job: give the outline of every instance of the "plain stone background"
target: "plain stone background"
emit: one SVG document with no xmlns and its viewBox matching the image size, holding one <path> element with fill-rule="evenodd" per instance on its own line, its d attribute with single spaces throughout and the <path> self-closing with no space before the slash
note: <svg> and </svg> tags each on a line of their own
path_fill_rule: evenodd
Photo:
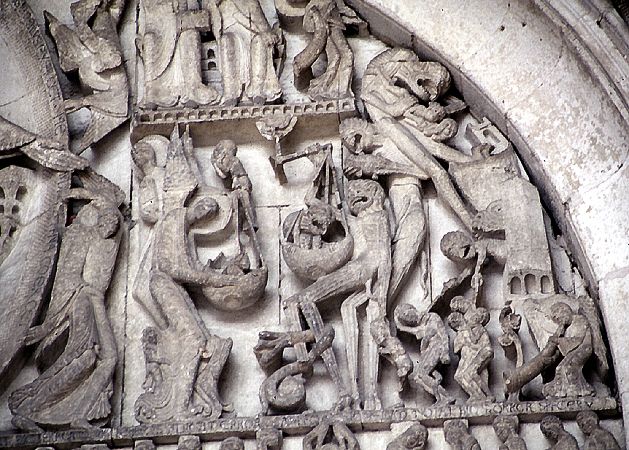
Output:
<svg viewBox="0 0 629 450">
<path fill-rule="evenodd" d="M 350 2 L 367 18 L 379 39 L 414 47 L 421 56 L 442 61 L 451 70 L 456 87 L 472 107 L 464 122 L 489 117 L 516 145 L 533 180 L 537 183 L 559 228 L 564 231 L 592 292 L 598 291 L 623 399 L 629 365 L 621 363 L 626 347 L 622 318 L 629 292 L 629 244 L 628 172 L 625 163 L 629 141 L 627 117 L 575 50 L 566 33 L 557 27 L 538 3 L 534 6 L 525 1 L 477 0 L 462 2 L 455 0 L 358 0 Z M 305 160 L 287 164 L 288 185 L 279 185 L 268 161 L 274 147 L 259 135 L 253 122 L 237 124 L 228 122 L 192 129 L 195 153 L 209 185 L 222 186 L 209 165 L 209 151 L 222 138 L 232 138 L 239 144 L 239 155 L 252 180 L 263 254 L 270 270 L 265 298 L 253 308 L 234 314 L 220 313 L 203 304 L 198 305 L 211 332 L 234 340 L 234 347 L 221 386 L 224 400 L 233 403 L 239 416 L 252 416 L 259 413 L 258 388 L 264 377 L 252 353 L 260 329 L 283 330 L 280 300 L 303 286 L 280 261 L 279 226 L 288 213 L 300 208 L 313 166 Z M 127 292 L 127 286 L 133 282 L 146 229 L 138 220 L 124 240 L 114 280 L 108 294 L 109 313 L 118 339 L 119 358 L 113 407 L 114 425 L 134 425 L 133 407 L 144 379 L 144 362 L 139 339 L 149 320 Z M 438 242 L 443 234 L 461 226 L 427 184 L 425 207 L 429 225 L 426 254 L 431 270 L 425 274 L 416 266 L 399 301 L 420 305 L 441 290 L 442 282 L 457 274 L 456 266 L 441 255 Z M 97 171 L 123 187 L 137 219 L 137 196 L 132 197 L 133 178 L 131 161 L 128 122 L 86 153 Z M 337 130 L 339 117 L 328 116 L 302 122 L 283 143 L 286 150 L 301 149 L 314 142 L 332 142 L 338 155 L 340 144 Z M 0 114 L 18 122 L 29 116 L 19 88 L 19 76 L 4 62 L 0 72 Z M 500 283 L 498 268 L 494 268 L 486 286 L 492 317 L 489 327 L 495 347 L 495 358 L 490 368 L 495 393 L 506 360 L 497 344 Z M 134 91 L 136 74 L 135 29 L 136 0 L 130 0 L 120 28 L 126 66 Z M 314 409 L 327 409 L 333 401 L 334 390 L 320 364 L 308 384 L 308 406 Z M 350 40 L 356 56 L 356 87 L 367 63 L 386 46 L 376 38 Z M 45 8 L 67 24 L 71 23 L 68 0 L 34 0 L 28 1 L 41 25 Z M 362 448 L 383 449 L 392 437 L 406 429 L 406 424 L 396 424 L 391 432 L 359 433 Z M 9 392 L 37 376 L 33 367 L 29 365 L 0 399 L 0 430 L 10 430 L 10 415 L 5 404 Z M 329 303 L 322 311 L 338 331 L 334 346 L 340 361 L 344 360 L 338 301 Z M 382 362 L 382 395 L 385 407 L 395 403 L 392 369 Z M 525 424 L 520 428 L 531 449 L 548 447 L 536 424 Z M 471 428 L 483 448 L 497 448 L 498 443 L 489 426 L 475 426 Z M 289 101 L 303 100 L 303 96 L 291 89 L 289 59 L 281 79 Z M 429 404 L 429 396 L 414 390 L 403 398 L 409 407 Z M 446 448 L 440 428 L 430 428 L 431 448 Z M 622 421 L 609 419 L 605 424 L 623 442 Z M 296 54 L 306 41 L 298 38 L 288 41 L 288 56 Z M 71 129 L 81 129 L 87 117 L 80 113 L 69 117 Z M 565 252 L 559 248 L 555 260 L 563 260 L 562 273 L 571 273 Z M 300 438 L 286 438 L 284 449 L 300 449 Z M 61 86 L 67 96 L 73 88 L 60 71 Z M 271 23 L 275 21 L 270 0 L 262 1 Z M 464 151 L 469 145 L 459 134 L 453 143 Z M 11 61 L 6 48 L 0 42 L 0 61 Z M 569 423 L 566 428 L 582 440 L 574 423 Z M 200 255 L 211 256 L 219 249 L 205 249 Z M 204 443 L 204 448 L 217 449 L 218 443 Z M 256 448 L 252 440 L 246 449 Z M 450 384 L 461 398 L 462 392 Z M 425 289 L 419 282 L 426 277 Z M 451 380 L 453 369 L 445 375 Z"/>
</svg>

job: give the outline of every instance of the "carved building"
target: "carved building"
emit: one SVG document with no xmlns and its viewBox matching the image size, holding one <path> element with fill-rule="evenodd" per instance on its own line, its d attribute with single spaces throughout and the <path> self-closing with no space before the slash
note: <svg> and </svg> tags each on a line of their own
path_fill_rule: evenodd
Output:
<svg viewBox="0 0 629 450">
<path fill-rule="evenodd" d="M 629 28 L 611 4 L 590 1 L 310 0 L 0 0 L 0 369 L 0 448 L 235 449 L 428 449 L 624 448 L 629 366 L 624 360 L 629 250 L 629 178 L 625 162 L 629 145 Z"/>
</svg>

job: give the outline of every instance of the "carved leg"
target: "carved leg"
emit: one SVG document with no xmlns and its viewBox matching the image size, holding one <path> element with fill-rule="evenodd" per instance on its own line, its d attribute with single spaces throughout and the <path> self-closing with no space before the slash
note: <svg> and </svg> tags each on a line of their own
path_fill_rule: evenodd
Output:
<svg viewBox="0 0 629 450">
<path fill-rule="evenodd" d="M 354 60 L 353 53 L 342 31 L 334 26 L 331 31 L 330 37 L 336 48 L 338 56 L 338 60 L 335 71 L 335 88 L 339 99 L 340 98 L 352 96 L 351 85 L 353 72 Z"/>
<path fill-rule="evenodd" d="M 245 55 L 240 55 L 238 47 L 237 37 L 230 33 L 226 33 L 220 38 L 218 48 L 219 53 L 220 69 L 222 77 L 223 91 L 223 95 L 220 103 L 225 106 L 236 106 L 240 99 L 242 93 L 243 87 L 242 75 L 240 70 L 241 64 L 241 58 Z"/>
<path fill-rule="evenodd" d="M 353 294 L 344 301 L 340 310 L 344 331 L 346 352 L 347 356 L 349 373 L 349 378 L 351 393 L 355 406 L 360 405 L 360 394 L 358 385 L 358 381 L 359 331 L 357 316 L 357 310 L 359 306 L 366 302 L 368 298 L 365 292 L 361 291 Z"/>
<path fill-rule="evenodd" d="M 219 98 L 218 92 L 210 86 L 203 84 L 201 77 L 200 55 L 201 51 L 200 46 L 200 36 L 196 30 L 186 30 L 181 32 L 177 45 L 176 54 L 179 63 L 184 85 L 182 91 L 181 102 L 188 106 L 192 106 L 212 104 L 217 102 Z"/>
<path fill-rule="evenodd" d="M 369 410 L 376 410 L 383 409 L 379 398 L 377 386 L 379 371 L 379 356 L 378 345 L 374 339 L 370 338 L 367 343 L 367 358 L 364 360 L 363 371 L 366 375 L 365 392 L 365 400 L 364 409 Z M 367 323 L 370 324 L 377 319 L 385 316 L 385 307 L 375 300 L 370 300 L 367 309 Z"/>
<path fill-rule="evenodd" d="M 275 100 L 281 96 L 281 89 L 273 65 L 273 42 L 270 33 L 260 33 L 255 35 L 251 43 L 251 53 L 249 82 L 246 91 L 247 96 L 252 99 L 255 105 L 262 105 L 267 102 Z"/>
</svg>

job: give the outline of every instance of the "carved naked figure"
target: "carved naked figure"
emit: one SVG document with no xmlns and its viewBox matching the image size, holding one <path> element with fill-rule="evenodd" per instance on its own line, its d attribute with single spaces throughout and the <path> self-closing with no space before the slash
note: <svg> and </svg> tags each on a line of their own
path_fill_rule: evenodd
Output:
<svg viewBox="0 0 629 450">
<path fill-rule="evenodd" d="M 124 122 L 128 116 L 128 105 L 129 85 L 123 62 L 121 45 L 117 27 L 125 5 L 125 0 L 79 0 L 70 5 L 75 28 L 74 30 L 63 24 L 51 14 L 45 11 L 45 15 L 51 35 L 56 45 L 61 67 L 64 72 L 78 71 L 80 81 L 90 92 L 77 99 L 66 100 L 65 107 L 67 112 L 73 112 L 83 108 L 89 108 L 91 115 L 91 122 L 78 141 L 77 147 L 80 152 L 101 139 Z"/>
<path fill-rule="evenodd" d="M 0 157 L 6 157 L 16 153 L 22 153 L 34 161 L 47 168 L 59 171 L 67 171 L 85 169 L 89 162 L 83 158 L 72 153 L 59 141 L 34 134 L 11 122 L 0 116 Z"/>
<path fill-rule="evenodd" d="M 385 315 L 391 259 L 391 240 L 389 219 L 384 207 L 385 195 L 381 186 L 373 180 L 353 180 L 348 183 L 348 194 L 347 201 L 350 212 L 354 215 L 349 217 L 349 228 L 355 243 L 352 258 L 349 262 L 337 270 L 321 277 L 308 287 L 284 301 L 285 312 L 292 326 L 301 328 L 301 313 L 318 340 L 322 336 L 323 322 L 316 304 L 337 295 L 350 294 L 341 307 L 341 314 L 344 325 L 346 344 L 346 349 L 350 370 L 351 396 L 342 379 L 336 359 L 331 349 L 325 350 L 322 355 L 327 368 L 340 393 L 338 407 L 349 406 L 352 401 L 357 404 L 360 398 L 357 382 L 358 354 L 358 324 L 356 308 L 367 301 L 367 321 L 371 324 L 376 319 Z M 378 344 L 371 338 L 367 343 L 368 353 L 364 359 L 366 378 L 366 396 L 364 408 L 369 409 L 376 409 L 380 408 L 377 390 Z M 300 344 L 296 347 L 299 359 L 305 359 L 306 352 L 305 345 Z"/>
<path fill-rule="evenodd" d="M 370 325 L 370 332 L 372 337 L 378 346 L 379 354 L 391 363 L 395 367 L 398 381 L 398 393 L 402 392 L 409 375 L 413 368 L 412 360 L 404 348 L 401 342 L 396 336 L 392 335 L 389 322 L 385 317 L 374 320 Z M 399 403 L 402 404 L 401 398 Z"/>
<path fill-rule="evenodd" d="M 426 427 L 419 423 L 415 423 L 408 428 L 407 430 L 397 437 L 390 443 L 387 446 L 386 450 L 423 450 L 427 447 L 428 431 Z"/>
<path fill-rule="evenodd" d="M 441 105 L 436 101 L 445 94 L 450 84 L 450 76 L 445 67 L 435 62 L 421 62 L 415 53 L 406 49 L 396 48 L 387 50 L 376 57 L 369 63 L 362 81 L 361 99 L 369 116 L 377 127 L 380 134 L 389 137 L 401 154 L 433 181 L 439 197 L 448 204 L 468 229 L 472 229 L 472 215 L 455 189 L 447 172 L 437 159 L 449 162 L 467 162 L 472 158 L 439 142 L 452 137 L 456 133 L 457 125 L 453 119 L 446 117 L 449 108 Z"/>
<path fill-rule="evenodd" d="M 488 382 L 488 366 L 494 355 L 489 335 L 485 327 L 489 320 L 489 312 L 484 308 L 475 306 L 471 300 L 456 296 L 451 303 L 452 312 L 448 317 L 448 323 L 456 332 L 453 347 L 454 352 L 460 354 L 460 358 L 454 378 L 457 382 L 469 396 L 468 401 L 493 401 Z"/>
<path fill-rule="evenodd" d="M 556 302 L 550 308 L 550 317 L 556 326 L 555 332 L 549 339 L 538 355 L 508 375 L 505 379 L 505 388 L 508 393 L 516 392 L 522 387 L 546 369 L 556 364 L 554 379 L 543 386 L 542 392 L 545 397 L 576 397 L 594 395 L 594 389 L 585 379 L 583 375 L 583 367 L 593 353 L 593 347 L 591 326 L 587 318 L 582 314 L 574 313 L 571 307 L 563 302 Z"/>
<path fill-rule="evenodd" d="M 9 398 L 9 407 L 13 415 L 13 423 L 17 428 L 41 432 L 41 428 L 68 426 L 79 428 L 89 428 L 105 422 L 111 410 L 109 399 L 113 391 L 112 380 L 117 357 L 116 345 L 105 307 L 105 293 L 110 283 L 117 255 L 122 217 L 118 208 L 124 197 L 119 189 L 104 179 L 97 178 L 92 190 L 78 188 L 70 193 L 71 197 L 91 201 L 79 211 L 74 221 L 64 230 L 50 303 L 43 323 L 31 328 L 25 339 L 26 345 L 40 343 L 35 357 L 43 371 L 34 381 L 14 391 Z M 63 344 L 63 337 L 67 332 L 67 341 Z"/>
<path fill-rule="evenodd" d="M 436 313 L 428 312 L 421 314 L 411 304 L 400 304 L 395 310 L 394 316 L 397 329 L 414 335 L 420 343 L 420 354 L 415 366 L 411 379 L 429 393 L 435 397 L 436 405 L 444 405 L 452 403 L 456 400 L 448 394 L 441 384 L 443 379 L 437 368 L 441 365 L 446 365 L 450 363 L 449 348 L 449 340 L 445 326 L 442 320 Z"/>
<path fill-rule="evenodd" d="M 542 420 L 539 426 L 542 433 L 545 437 L 554 444 L 547 450 L 579 450 L 578 444 L 575 438 L 565 430 L 561 421 L 557 416 L 551 415 L 546 415 Z"/>
<path fill-rule="evenodd" d="M 394 145 L 388 145 L 386 130 L 380 133 L 382 122 L 373 124 L 361 119 L 351 118 L 343 121 L 339 128 L 344 149 L 348 150 L 344 157 L 344 171 L 349 178 L 369 177 L 374 178 L 385 177 L 388 187 L 388 196 L 395 219 L 396 229 L 392 246 L 392 272 L 389 286 L 388 307 L 393 303 L 414 263 L 422 252 L 426 233 L 426 222 L 420 181 L 428 178 L 425 173 L 418 168 Z"/>
<path fill-rule="evenodd" d="M 452 450 L 481 450 L 480 446 L 475 437 L 470 432 L 467 423 L 467 421 L 459 419 L 452 420 L 445 420 L 443 427 L 444 437 Z"/>
<path fill-rule="evenodd" d="M 182 2 L 175 0 L 140 0 L 139 47 L 144 67 L 144 94 L 141 104 L 145 108 L 172 107 L 176 105 L 193 106 L 219 103 L 220 96 L 216 89 L 202 83 L 200 62 L 201 58 L 200 31 L 210 31 L 215 17 L 211 17 L 210 11 L 191 7 L 198 1 Z"/>
<path fill-rule="evenodd" d="M 351 87 L 354 60 L 352 51 L 344 34 L 346 22 L 351 23 L 349 19 L 357 20 L 355 13 L 345 5 L 337 0 L 310 0 L 305 9 L 303 20 L 303 27 L 306 32 L 312 34 L 312 38 L 305 49 L 295 57 L 293 69 L 297 86 L 305 84 L 303 80 L 312 78 L 312 66 L 325 51 L 327 65 L 325 71 L 318 76 L 310 80 L 307 92 L 309 97 L 313 100 L 329 100 L 353 97 Z"/>
<path fill-rule="evenodd" d="M 499 449 L 500 450 L 527 450 L 526 442 L 518 434 L 519 421 L 517 416 L 513 415 L 498 415 L 493 422 L 493 427 L 496 434 L 501 443 Z"/>
<path fill-rule="evenodd" d="M 339 421 L 332 421 L 324 420 L 307 434 L 303 440 L 303 450 L 360 450 L 359 443 L 353 434 L 343 422 Z"/>
<path fill-rule="evenodd" d="M 274 61 L 274 52 L 279 53 L 279 59 L 283 58 L 283 35 L 279 26 L 270 27 L 258 0 L 211 0 L 210 5 L 218 19 L 214 21 L 213 31 L 218 40 L 219 66 L 223 82 L 223 92 L 221 104 L 227 106 L 235 106 L 241 102 L 261 105 L 278 99 L 282 94 Z"/>
<path fill-rule="evenodd" d="M 158 357 L 147 355 L 147 365 L 156 363 L 166 376 L 160 389 L 150 389 L 153 381 L 145 381 L 145 392 L 136 400 L 136 419 L 142 423 L 189 419 L 198 416 L 217 419 L 226 407 L 219 399 L 218 380 L 231 349 L 232 341 L 210 334 L 184 286 L 194 286 L 198 288 L 232 286 L 239 280 L 238 275 L 229 275 L 200 262 L 190 241 L 190 227 L 201 220 L 214 218 L 219 208 L 218 203 L 211 195 L 204 193 L 188 200 L 200 185 L 194 173 L 189 138 L 180 139 L 175 128 L 168 146 L 162 189 L 158 189 L 155 179 L 144 184 L 140 194 L 149 194 L 147 198 L 141 199 L 140 204 L 148 207 L 143 216 L 151 221 L 156 220 L 153 236 L 140 264 L 134 285 L 134 298 L 144 306 L 157 327 Z M 141 145 L 134 149 L 134 159 L 139 165 L 145 180 L 156 172 L 154 151 L 151 146 Z M 149 370 L 146 377 L 155 377 Z"/>
<path fill-rule="evenodd" d="M 601 427 L 597 414 L 593 411 L 585 410 L 587 411 L 581 411 L 577 414 L 576 419 L 578 426 L 586 437 L 585 441 L 584 450 L 620 450 L 620 446 L 614 437 L 611 432 Z"/>
</svg>

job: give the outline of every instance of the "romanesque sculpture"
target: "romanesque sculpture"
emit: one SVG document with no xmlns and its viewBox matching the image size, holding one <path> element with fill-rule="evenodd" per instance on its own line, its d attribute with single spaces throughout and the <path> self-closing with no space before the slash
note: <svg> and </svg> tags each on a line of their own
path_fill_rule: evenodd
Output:
<svg viewBox="0 0 629 450">
<path fill-rule="evenodd" d="M 547 439 L 554 444 L 548 450 L 579 450 L 578 444 L 575 438 L 564 429 L 561 419 L 553 415 L 547 415 L 540 421 L 540 429 L 542 433 Z"/>
<path fill-rule="evenodd" d="M 219 450 L 244 450 L 245 446 L 244 447 L 244 443 L 241 438 L 235 437 L 229 437 L 221 442 L 221 444 Z"/>
<path fill-rule="evenodd" d="M 476 438 L 470 433 L 467 423 L 467 421 L 459 419 L 454 419 L 445 421 L 443 427 L 444 437 L 452 450 L 481 450 Z"/>
<path fill-rule="evenodd" d="M 493 422 L 493 428 L 497 436 L 501 443 L 499 449 L 500 450 L 528 450 L 525 441 L 518 434 L 519 418 L 515 415 L 498 415 Z"/>
<path fill-rule="evenodd" d="M 125 0 L 79 0 L 70 5 L 75 29 L 70 28 L 62 23 L 50 13 L 44 12 L 50 33 L 56 45 L 61 67 L 64 72 L 78 71 L 80 82 L 90 91 L 86 95 L 65 101 L 66 112 L 73 112 L 83 108 L 89 109 L 92 120 L 77 143 L 77 150 L 81 152 L 108 134 L 124 122 L 128 116 L 129 85 L 124 65 L 121 45 L 117 29 L 125 4 Z"/>
<path fill-rule="evenodd" d="M 585 410 L 578 413 L 576 417 L 577 424 L 586 437 L 585 441 L 584 450 L 620 450 L 620 446 L 612 434 L 612 433 L 602 427 L 599 423 L 599 419 L 597 415 L 594 411 Z"/>
<path fill-rule="evenodd" d="M 313 100 L 330 100 L 354 96 L 351 89 L 354 62 L 353 53 L 344 34 L 346 25 L 357 24 L 361 21 L 354 12 L 342 2 L 335 0 L 310 0 L 306 6 L 303 18 L 303 29 L 313 36 L 304 50 L 295 57 L 293 68 L 296 85 L 304 87 L 309 80 L 309 85 L 307 89 L 308 96 Z M 327 60 L 327 66 L 323 73 L 313 78 L 312 66 L 324 52 Z"/>
<path fill-rule="evenodd" d="M 315 167 L 312 183 L 304 198 L 305 208 L 289 215 L 283 223 L 282 238 L 282 255 L 286 263 L 293 272 L 302 279 L 314 281 L 337 270 L 348 262 L 353 252 L 354 240 L 348 228 L 347 208 L 341 208 L 339 195 L 341 184 L 332 162 L 332 144 L 321 145 L 316 144 L 305 149 L 301 154 L 310 158 Z"/>
<path fill-rule="evenodd" d="M 429 312 L 419 313 L 416 308 L 409 304 L 400 304 L 395 310 L 395 322 L 398 330 L 414 335 L 420 343 L 420 352 L 419 359 L 415 364 L 411 379 L 429 393 L 435 397 L 436 407 L 454 402 L 454 398 L 450 396 L 441 384 L 444 377 L 438 371 L 439 366 L 450 364 L 449 347 L 449 340 L 445 326 L 441 318 L 435 313 Z"/>
<path fill-rule="evenodd" d="M 428 431 L 426 427 L 419 423 L 416 423 L 412 425 L 405 431 L 388 444 L 386 450 L 423 450 L 427 447 Z"/>
<path fill-rule="evenodd" d="M 301 327 L 301 314 L 315 334 L 315 339 L 319 339 L 324 325 L 316 304 L 335 295 L 350 294 L 341 307 L 341 312 L 346 332 L 347 355 L 350 360 L 350 372 L 351 394 L 347 389 L 334 355 L 331 349 L 325 350 L 322 355 L 329 373 L 340 392 L 339 406 L 347 406 L 352 402 L 357 403 L 360 399 L 357 383 L 358 334 L 356 312 L 358 306 L 367 301 L 367 322 L 371 323 L 385 314 L 391 256 L 391 240 L 388 215 L 384 208 L 385 195 L 381 186 L 373 180 L 353 180 L 348 183 L 347 203 L 352 216 L 348 217 L 350 231 L 354 240 L 354 250 L 351 260 L 336 271 L 321 277 L 311 285 L 284 301 L 285 311 L 292 326 Z M 377 391 L 378 345 L 372 340 L 367 340 L 368 353 L 365 363 L 367 374 L 365 409 L 377 409 L 381 407 Z M 298 343 L 297 350 L 300 359 L 305 359 L 305 345 Z M 363 289 L 367 296 L 359 295 Z"/>
<path fill-rule="evenodd" d="M 256 432 L 256 450 L 281 450 L 283 442 L 283 435 L 281 430 L 273 428 L 262 428 Z"/>
<path fill-rule="evenodd" d="M 201 450 L 201 442 L 199 437 L 194 435 L 184 435 L 179 437 L 177 444 L 177 450 Z"/>
<path fill-rule="evenodd" d="M 330 349 L 335 334 L 333 328 L 326 327 L 320 337 L 316 338 L 312 330 L 297 332 L 280 333 L 274 332 L 260 332 L 258 343 L 254 349 L 256 356 L 261 367 L 272 374 L 261 384 L 259 395 L 262 407 L 262 414 L 267 414 L 270 408 L 284 412 L 295 412 L 305 405 L 306 397 L 305 382 L 304 377 L 312 371 L 315 360 L 319 358 L 324 351 Z M 283 366 L 283 353 L 286 348 L 306 343 L 313 344 L 305 359 L 301 359 Z"/>
<path fill-rule="evenodd" d="M 396 370 L 397 379 L 398 381 L 397 385 L 398 393 L 402 392 L 410 374 L 413 369 L 413 362 L 398 337 L 392 334 L 389 321 L 386 318 L 382 317 L 373 321 L 370 325 L 370 332 L 371 336 L 377 345 L 380 356 L 391 363 Z"/>
<path fill-rule="evenodd" d="M 512 307 L 509 305 L 502 308 L 499 318 L 502 334 L 498 339 L 499 344 L 503 347 L 506 357 L 511 360 L 515 360 L 515 368 L 521 367 L 524 363 L 524 358 L 522 342 L 518 334 L 521 324 L 521 316 L 513 312 Z M 517 400 L 518 392 L 511 392 L 508 397 L 511 400 Z"/>
<path fill-rule="evenodd" d="M 0 156 L 7 157 L 13 154 L 22 153 L 34 161 L 47 168 L 60 171 L 80 170 L 86 168 L 88 164 L 87 160 L 70 152 L 61 141 L 35 134 L 28 131 L 0 116 Z"/>
<path fill-rule="evenodd" d="M 332 421 L 324 420 L 308 433 L 303 440 L 303 450 L 360 450 L 359 444 L 354 435 L 344 423 L 340 421 Z"/>
<path fill-rule="evenodd" d="M 141 106 L 152 109 L 159 107 L 172 107 L 177 105 L 192 106 L 215 104 L 220 101 L 220 94 L 214 88 L 203 83 L 201 76 L 201 51 L 200 32 L 212 30 L 219 18 L 208 10 L 198 7 L 198 1 L 184 2 L 173 0 L 141 0 L 140 5 L 139 32 L 138 46 L 144 69 L 144 88 Z"/>
<path fill-rule="evenodd" d="M 141 216 L 150 223 L 155 223 L 154 235 L 144 254 L 134 285 L 134 296 L 146 309 L 157 328 L 145 332 L 145 357 L 149 366 L 162 372 L 154 383 L 154 370 L 146 372 L 145 391 L 136 401 L 136 419 L 142 423 L 191 418 L 196 416 L 218 418 L 226 407 L 220 400 L 218 390 L 218 379 L 231 349 L 232 341 L 210 334 L 183 285 L 204 288 L 232 286 L 240 280 L 238 276 L 229 274 L 229 270 L 220 270 L 201 264 L 189 241 L 190 226 L 203 219 L 210 219 L 218 213 L 219 205 L 215 198 L 204 192 L 189 200 L 199 187 L 191 158 L 191 144 L 188 137 L 180 138 L 175 130 L 169 142 L 162 179 L 156 176 L 155 149 L 149 142 L 135 147 L 134 159 L 139 166 L 144 189 L 140 203 L 147 207 Z"/>
<path fill-rule="evenodd" d="M 489 335 L 485 327 L 489 320 L 489 313 L 484 307 L 476 307 L 471 300 L 456 296 L 451 303 L 452 312 L 448 317 L 448 323 L 457 332 L 453 344 L 453 351 L 461 355 L 454 378 L 461 387 L 469 396 L 468 401 L 493 401 L 488 382 L 488 366 L 494 355 Z"/>
<path fill-rule="evenodd" d="M 594 395 L 594 389 L 585 379 L 583 375 L 583 368 L 585 364 L 592 355 L 593 349 L 591 325 L 587 318 L 583 314 L 575 313 L 567 303 L 559 301 L 552 304 L 549 311 L 550 318 L 556 327 L 553 335 L 549 337 L 546 344 L 541 350 L 539 354 L 507 376 L 505 380 L 505 388 L 508 393 L 515 392 L 549 367 L 555 366 L 555 375 L 553 380 L 545 384 L 542 391 L 545 397 L 576 397 Z"/>
<path fill-rule="evenodd" d="M 25 338 L 26 345 L 38 343 L 36 359 L 43 370 L 34 381 L 14 391 L 9 397 L 9 407 L 14 416 L 13 423 L 17 428 L 41 432 L 41 428 L 68 426 L 76 428 L 90 428 L 106 422 L 111 409 L 109 401 L 112 391 L 112 379 L 117 358 L 116 344 L 105 306 L 105 293 L 110 283 L 116 260 L 121 232 L 122 216 L 118 209 L 124 198 L 119 188 L 103 178 L 95 175 L 85 175 L 82 180 L 85 187 L 72 190 L 69 197 L 89 201 L 79 212 L 73 222 L 64 230 L 50 302 L 43 323 L 31 328 Z M 63 337 L 67 332 L 67 340 L 63 344 Z"/>
<path fill-rule="evenodd" d="M 242 103 L 259 105 L 277 100 L 282 93 L 278 77 L 284 50 L 284 43 L 282 31 L 277 24 L 271 28 L 258 0 L 212 0 L 209 5 L 214 16 L 213 31 L 217 39 L 219 68 L 221 72 L 223 88 L 221 104 L 227 106 L 235 106 Z"/>
<path fill-rule="evenodd" d="M 396 48 L 384 51 L 370 62 L 363 76 L 361 98 L 365 105 L 366 110 L 381 135 L 388 136 L 402 155 L 429 178 L 433 181 L 440 198 L 450 206 L 468 229 L 472 229 L 472 215 L 456 191 L 448 174 L 435 158 L 443 159 L 448 162 L 468 162 L 470 157 L 439 142 L 449 138 L 456 133 L 457 126 L 455 121 L 447 116 L 451 110 L 437 102 L 449 88 L 450 76 L 446 69 L 438 63 L 420 61 L 416 54 L 409 50 Z"/>
</svg>

